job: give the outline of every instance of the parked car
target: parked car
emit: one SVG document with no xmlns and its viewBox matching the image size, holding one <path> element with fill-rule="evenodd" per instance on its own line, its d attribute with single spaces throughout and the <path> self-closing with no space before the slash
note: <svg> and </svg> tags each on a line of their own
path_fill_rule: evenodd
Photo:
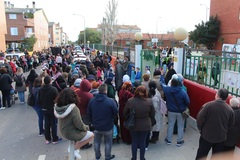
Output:
<svg viewBox="0 0 240 160">
<path fill-rule="evenodd" d="M 18 49 L 10 48 L 9 47 L 6 51 L 7 54 L 5 54 L 5 58 L 9 59 L 9 60 L 14 57 L 16 56 L 18 60 L 19 59 L 20 59 L 21 56 L 25 56 L 25 54 Z"/>
<path fill-rule="evenodd" d="M 81 61 L 86 61 L 86 55 L 82 54 L 84 53 L 77 52 L 79 53 L 75 53 L 74 56 L 74 60 L 75 62 L 80 60 Z"/>
</svg>

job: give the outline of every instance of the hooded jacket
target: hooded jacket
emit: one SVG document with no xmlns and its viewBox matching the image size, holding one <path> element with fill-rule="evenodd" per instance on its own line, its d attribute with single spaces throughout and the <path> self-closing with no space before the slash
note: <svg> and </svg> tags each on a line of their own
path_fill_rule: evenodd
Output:
<svg viewBox="0 0 240 160">
<path fill-rule="evenodd" d="M 188 94 L 183 90 L 181 86 L 172 86 L 170 87 L 165 84 L 164 80 L 164 76 L 161 76 L 160 79 L 160 83 L 162 87 L 163 91 L 165 94 L 167 100 L 166 102 L 168 110 L 168 111 L 177 113 L 181 113 L 185 111 L 188 105 L 190 104 L 190 100 Z M 178 107 L 174 98 L 173 99 L 173 95 L 174 95 L 178 103 L 179 107 Z"/>
<path fill-rule="evenodd" d="M 57 89 L 50 84 L 46 85 L 44 85 L 39 91 L 39 103 L 38 103 L 43 109 L 44 110 L 49 112 L 53 112 L 54 108 L 54 101 L 56 98 L 58 94 L 58 93 Z"/>
<path fill-rule="evenodd" d="M 118 109 L 116 103 L 113 99 L 107 97 L 107 96 L 108 95 L 99 93 L 95 97 L 91 99 L 88 105 L 88 109 L 87 112 L 89 116 L 89 118 L 94 127 L 97 131 L 108 131 L 112 129 L 113 127 L 114 122 L 114 118 L 117 114 L 118 113 Z"/>
<path fill-rule="evenodd" d="M 80 89 L 76 91 L 77 94 L 80 99 L 80 103 L 76 106 L 80 109 L 81 116 L 88 114 L 86 112 L 88 104 L 91 98 L 93 98 L 93 95 L 90 93 L 89 92 L 91 89 L 91 85 L 89 81 L 85 79 L 83 80 L 82 81 L 80 85 Z"/>
<path fill-rule="evenodd" d="M 83 139 L 85 136 L 87 132 L 87 128 L 83 122 L 78 108 L 77 108 L 75 104 L 68 104 L 70 105 L 62 106 L 63 107 L 56 106 L 54 109 L 54 115 L 58 118 L 59 128 L 61 133 L 63 137 L 69 140 L 79 141 Z"/>
</svg>

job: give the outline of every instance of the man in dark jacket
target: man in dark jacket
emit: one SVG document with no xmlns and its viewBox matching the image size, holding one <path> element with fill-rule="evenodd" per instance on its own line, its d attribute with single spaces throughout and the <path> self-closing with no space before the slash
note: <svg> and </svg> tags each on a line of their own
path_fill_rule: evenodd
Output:
<svg viewBox="0 0 240 160">
<path fill-rule="evenodd" d="M 113 131 L 114 117 L 117 115 L 118 111 L 116 103 L 113 99 L 107 97 L 107 86 L 106 84 L 102 84 L 99 88 L 99 94 L 98 94 L 92 99 L 90 101 L 88 105 L 88 114 L 90 118 L 90 120 L 93 125 L 95 129 L 94 134 L 94 145 L 95 155 L 96 159 L 100 159 L 101 155 L 100 149 L 101 141 L 102 137 L 104 137 L 105 147 L 105 160 L 109 160 L 114 158 L 115 156 L 116 155 L 111 155 L 112 142 L 113 134 L 112 136 Z"/>
<path fill-rule="evenodd" d="M 197 116 L 197 126 L 200 131 L 201 135 L 199 142 L 199 147 L 197 153 L 196 160 L 204 158 L 206 158 L 211 148 L 212 150 L 212 155 L 223 151 L 224 147 L 224 142 L 227 138 L 227 134 L 230 127 L 233 125 L 234 121 L 234 114 L 233 110 L 226 102 L 226 100 L 228 96 L 228 92 L 226 89 L 222 88 L 216 93 L 215 98 L 215 100 L 207 103 L 203 105 Z"/>
<path fill-rule="evenodd" d="M 49 144 L 52 140 L 53 144 L 59 143 L 57 142 L 61 140 L 62 139 L 57 136 L 57 132 L 56 119 L 54 115 L 54 101 L 56 98 L 58 94 L 58 93 L 57 89 L 50 84 L 51 82 L 51 78 L 50 76 L 46 76 L 44 79 L 44 85 L 39 91 L 39 105 L 41 106 L 44 113 L 45 126 L 45 134 L 46 144 Z"/>
<path fill-rule="evenodd" d="M 175 121 L 177 120 L 178 130 L 177 142 L 177 146 L 180 147 L 184 142 L 183 137 L 184 131 L 184 120 L 182 116 L 182 112 L 184 112 L 189 104 L 190 104 L 190 102 L 188 94 L 181 88 L 183 87 L 179 85 L 180 82 L 176 79 L 172 79 L 171 83 L 171 87 L 167 86 L 165 83 L 163 73 L 164 75 L 164 70 L 161 70 L 160 84 L 161 84 L 164 94 L 165 92 L 167 106 L 168 110 L 168 124 L 167 137 L 165 138 L 165 142 L 170 145 L 171 143 Z"/>
</svg>

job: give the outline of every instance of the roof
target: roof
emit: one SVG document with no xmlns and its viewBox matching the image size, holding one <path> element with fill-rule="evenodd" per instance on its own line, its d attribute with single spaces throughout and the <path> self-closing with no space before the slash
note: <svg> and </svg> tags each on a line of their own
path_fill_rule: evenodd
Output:
<svg viewBox="0 0 240 160">
<path fill-rule="evenodd" d="M 136 25 L 116 25 L 117 29 L 125 29 L 138 30 L 142 30 Z M 98 24 L 97 28 L 100 29 L 98 28 L 102 28 L 102 24 Z"/>
<path fill-rule="evenodd" d="M 14 8 L 10 9 L 5 9 L 5 12 L 8 13 L 21 13 L 21 14 L 26 11 L 26 8 Z M 29 11 L 32 12 L 33 12 L 33 9 L 32 8 L 28 8 Z M 43 10 L 41 8 L 37 8 L 34 10 L 38 11 L 39 10 Z"/>
<path fill-rule="evenodd" d="M 134 37 L 135 33 L 119 33 L 116 35 L 116 39 L 135 39 Z M 159 39 L 166 40 L 174 39 L 174 34 L 172 33 L 169 33 L 165 34 L 157 34 L 157 38 Z M 156 34 L 142 33 L 143 37 L 142 39 L 145 40 L 149 40 L 153 38 L 156 38 Z"/>
<path fill-rule="evenodd" d="M 50 22 L 49 21 L 48 26 L 53 26 L 55 22 Z"/>
</svg>

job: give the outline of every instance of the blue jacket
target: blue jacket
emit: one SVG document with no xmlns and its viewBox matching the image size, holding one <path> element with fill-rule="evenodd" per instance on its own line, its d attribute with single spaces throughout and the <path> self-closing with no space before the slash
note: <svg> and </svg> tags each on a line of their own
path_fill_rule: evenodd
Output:
<svg viewBox="0 0 240 160">
<path fill-rule="evenodd" d="M 161 76 L 160 80 L 160 84 L 161 84 L 163 90 L 166 97 L 166 102 L 168 110 L 168 111 L 172 112 L 181 113 L 186 110 L 187 106 L 190 104 L 190 100 L 188 95 L 181 86 L 174 87 L 170 87 L 166 85 L 164 80 L 164 76 Z M 176 102 L 173 97 L 172 94 L 174 95 L 179 105 L 179 107 L 177 106 Z M 180 107 L 180 109 L 178 108 Z"/>
<path fill-rule="evenodd" d="M 141 80 L 141 71 L 137 72 L 136 73 L 135 80 Z"/>
<path fill-rule="evenodd" d="M 97 131 L 108 131 L 112 129 L 113 129 L 114 121 L 114 116 L 116 116 L 118 112 L 117 104 L 116 103 L 112 98 L 108 98 L 107 95 L 108 94 L 103 94 L 99 93 L 93 98 L 89 101 L 88 106 L 87 112 L 89 116 L 89 118 L 94 127 Z"/>
</svg>

